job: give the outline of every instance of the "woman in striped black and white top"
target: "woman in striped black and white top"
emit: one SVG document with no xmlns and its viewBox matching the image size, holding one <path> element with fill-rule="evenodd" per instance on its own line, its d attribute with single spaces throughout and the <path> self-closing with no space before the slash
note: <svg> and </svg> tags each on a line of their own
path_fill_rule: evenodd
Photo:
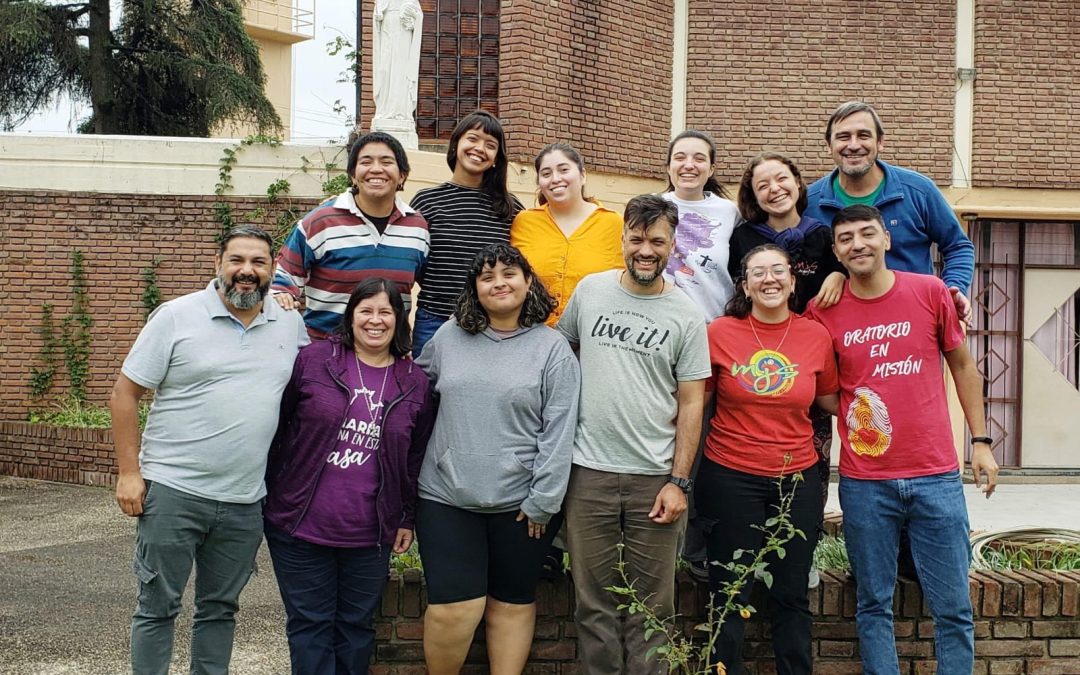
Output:
<svg viewBox="0 0 1080 675">
<path fill-rule="evenodd" d="M 414 325 L 413 358 L 417 357 L 436 330 L 453 314 L 456 300 L 464 285 L 470 267 L 478 251 L 490 244 L 508 242 L 510 223 L 523 206 L 507 189 L 508 160 L 504 132 L 498 119 L 489 113 L 478 110 L 462 119 L 452 133 L 447 152 L 447 162 L 453 172 L 451 180 L 435 187 L 419 191 L 410 204 L 423 215 L 429 225 L 431 248 L 422 279 Z"/>
</svg>

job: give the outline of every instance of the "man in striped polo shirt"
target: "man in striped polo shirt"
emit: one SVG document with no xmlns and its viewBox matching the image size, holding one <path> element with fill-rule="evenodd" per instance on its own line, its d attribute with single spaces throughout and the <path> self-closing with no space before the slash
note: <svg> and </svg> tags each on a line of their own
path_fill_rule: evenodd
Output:
<svg viewBox="0 0 1080 675">
<path fill-rule="evenodd" d="M 409 174 L 408 157 L 399 142 L 387 133 L 373 132 L 358 139 L 350 151 L 347 168 L 352 184 L 349 190 L 322 204 L 303 217 L 286 240 L 277 259 L 277 270 L 272 287 L 278 304 L 287 309 L 304 308 L 304 321 L 312 338 L 325 337 L 338 326 L 351 292 L 360 280 L 378 276 L 395 282 L 406 301 L 410 300 L 412 285 L 418 280 L 426 262 L 430 246 L 428 227 L 423 216 L 397 196 Z"/>
</svg>

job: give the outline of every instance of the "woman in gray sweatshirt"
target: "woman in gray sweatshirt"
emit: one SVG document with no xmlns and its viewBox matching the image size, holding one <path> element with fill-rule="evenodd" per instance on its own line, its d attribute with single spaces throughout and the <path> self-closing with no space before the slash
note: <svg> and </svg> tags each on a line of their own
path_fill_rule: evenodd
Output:
<svg viewBox="0 0 1080 675">
<path fill-rule="evenodd" d="M 520 252 L 507 244 L 493 244 L 480 251 L 471 268 L 453 320 L 440 327 L 417 361 L 428 374 L 440 407 L 420 476 L 417 535 L 426 578 L 429 605 L 424 620 L 424 650 L 429 674 L 455 674 L 460 671 L 479 620 L 484 619 L 491 672 L 520 674 L 526 662 L 535 624 L 535 590 L 544 557 L 560 524 L 560 510 L 569 475 L 580 390 L 580 367 L 565 338 L 544 324 L 555 303 Z"/>
</svg>

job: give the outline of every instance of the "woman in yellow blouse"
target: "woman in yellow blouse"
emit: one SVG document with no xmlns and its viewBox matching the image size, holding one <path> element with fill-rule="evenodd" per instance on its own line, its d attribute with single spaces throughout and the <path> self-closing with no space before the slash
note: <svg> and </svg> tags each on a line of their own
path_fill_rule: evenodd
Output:
<svg viewBox="0 0 1080 675">
<path fill-rule="evenodd" d="M 588 274 L 623 267 L 621 244 L 623 223 L 621 215 L 604 207 L 596 200 L 585 196 L 585 168 L 581 155 L 576 149 L 566 143 L 552 143 L 541 150 L 534 163 L 539 190 L 539 206 L 519 212 L 513 221 L 510 232 L 510 243 L 521 251 L 557 302 L 557 306 L 547 323 L 553 326 L 561 315 L 577 283 Z"/>
</svg>

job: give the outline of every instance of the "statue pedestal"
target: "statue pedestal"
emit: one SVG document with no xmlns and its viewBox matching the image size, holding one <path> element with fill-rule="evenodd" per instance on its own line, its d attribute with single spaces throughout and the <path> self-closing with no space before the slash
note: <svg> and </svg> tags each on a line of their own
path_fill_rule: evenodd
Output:
<svg viewBox="0 0 1080 675">
<path fill-rule="evenodd" d="M 388 133 L 396 138 L 402 145 L 405 149 L 412 150 L 418 149 L 418 136 L 416 132 L 415 122 L 411 119 L 407 120 L 381 118 L 375 117 L 371 123 L 370 131 L 380 131 Z"/>
</svg>

